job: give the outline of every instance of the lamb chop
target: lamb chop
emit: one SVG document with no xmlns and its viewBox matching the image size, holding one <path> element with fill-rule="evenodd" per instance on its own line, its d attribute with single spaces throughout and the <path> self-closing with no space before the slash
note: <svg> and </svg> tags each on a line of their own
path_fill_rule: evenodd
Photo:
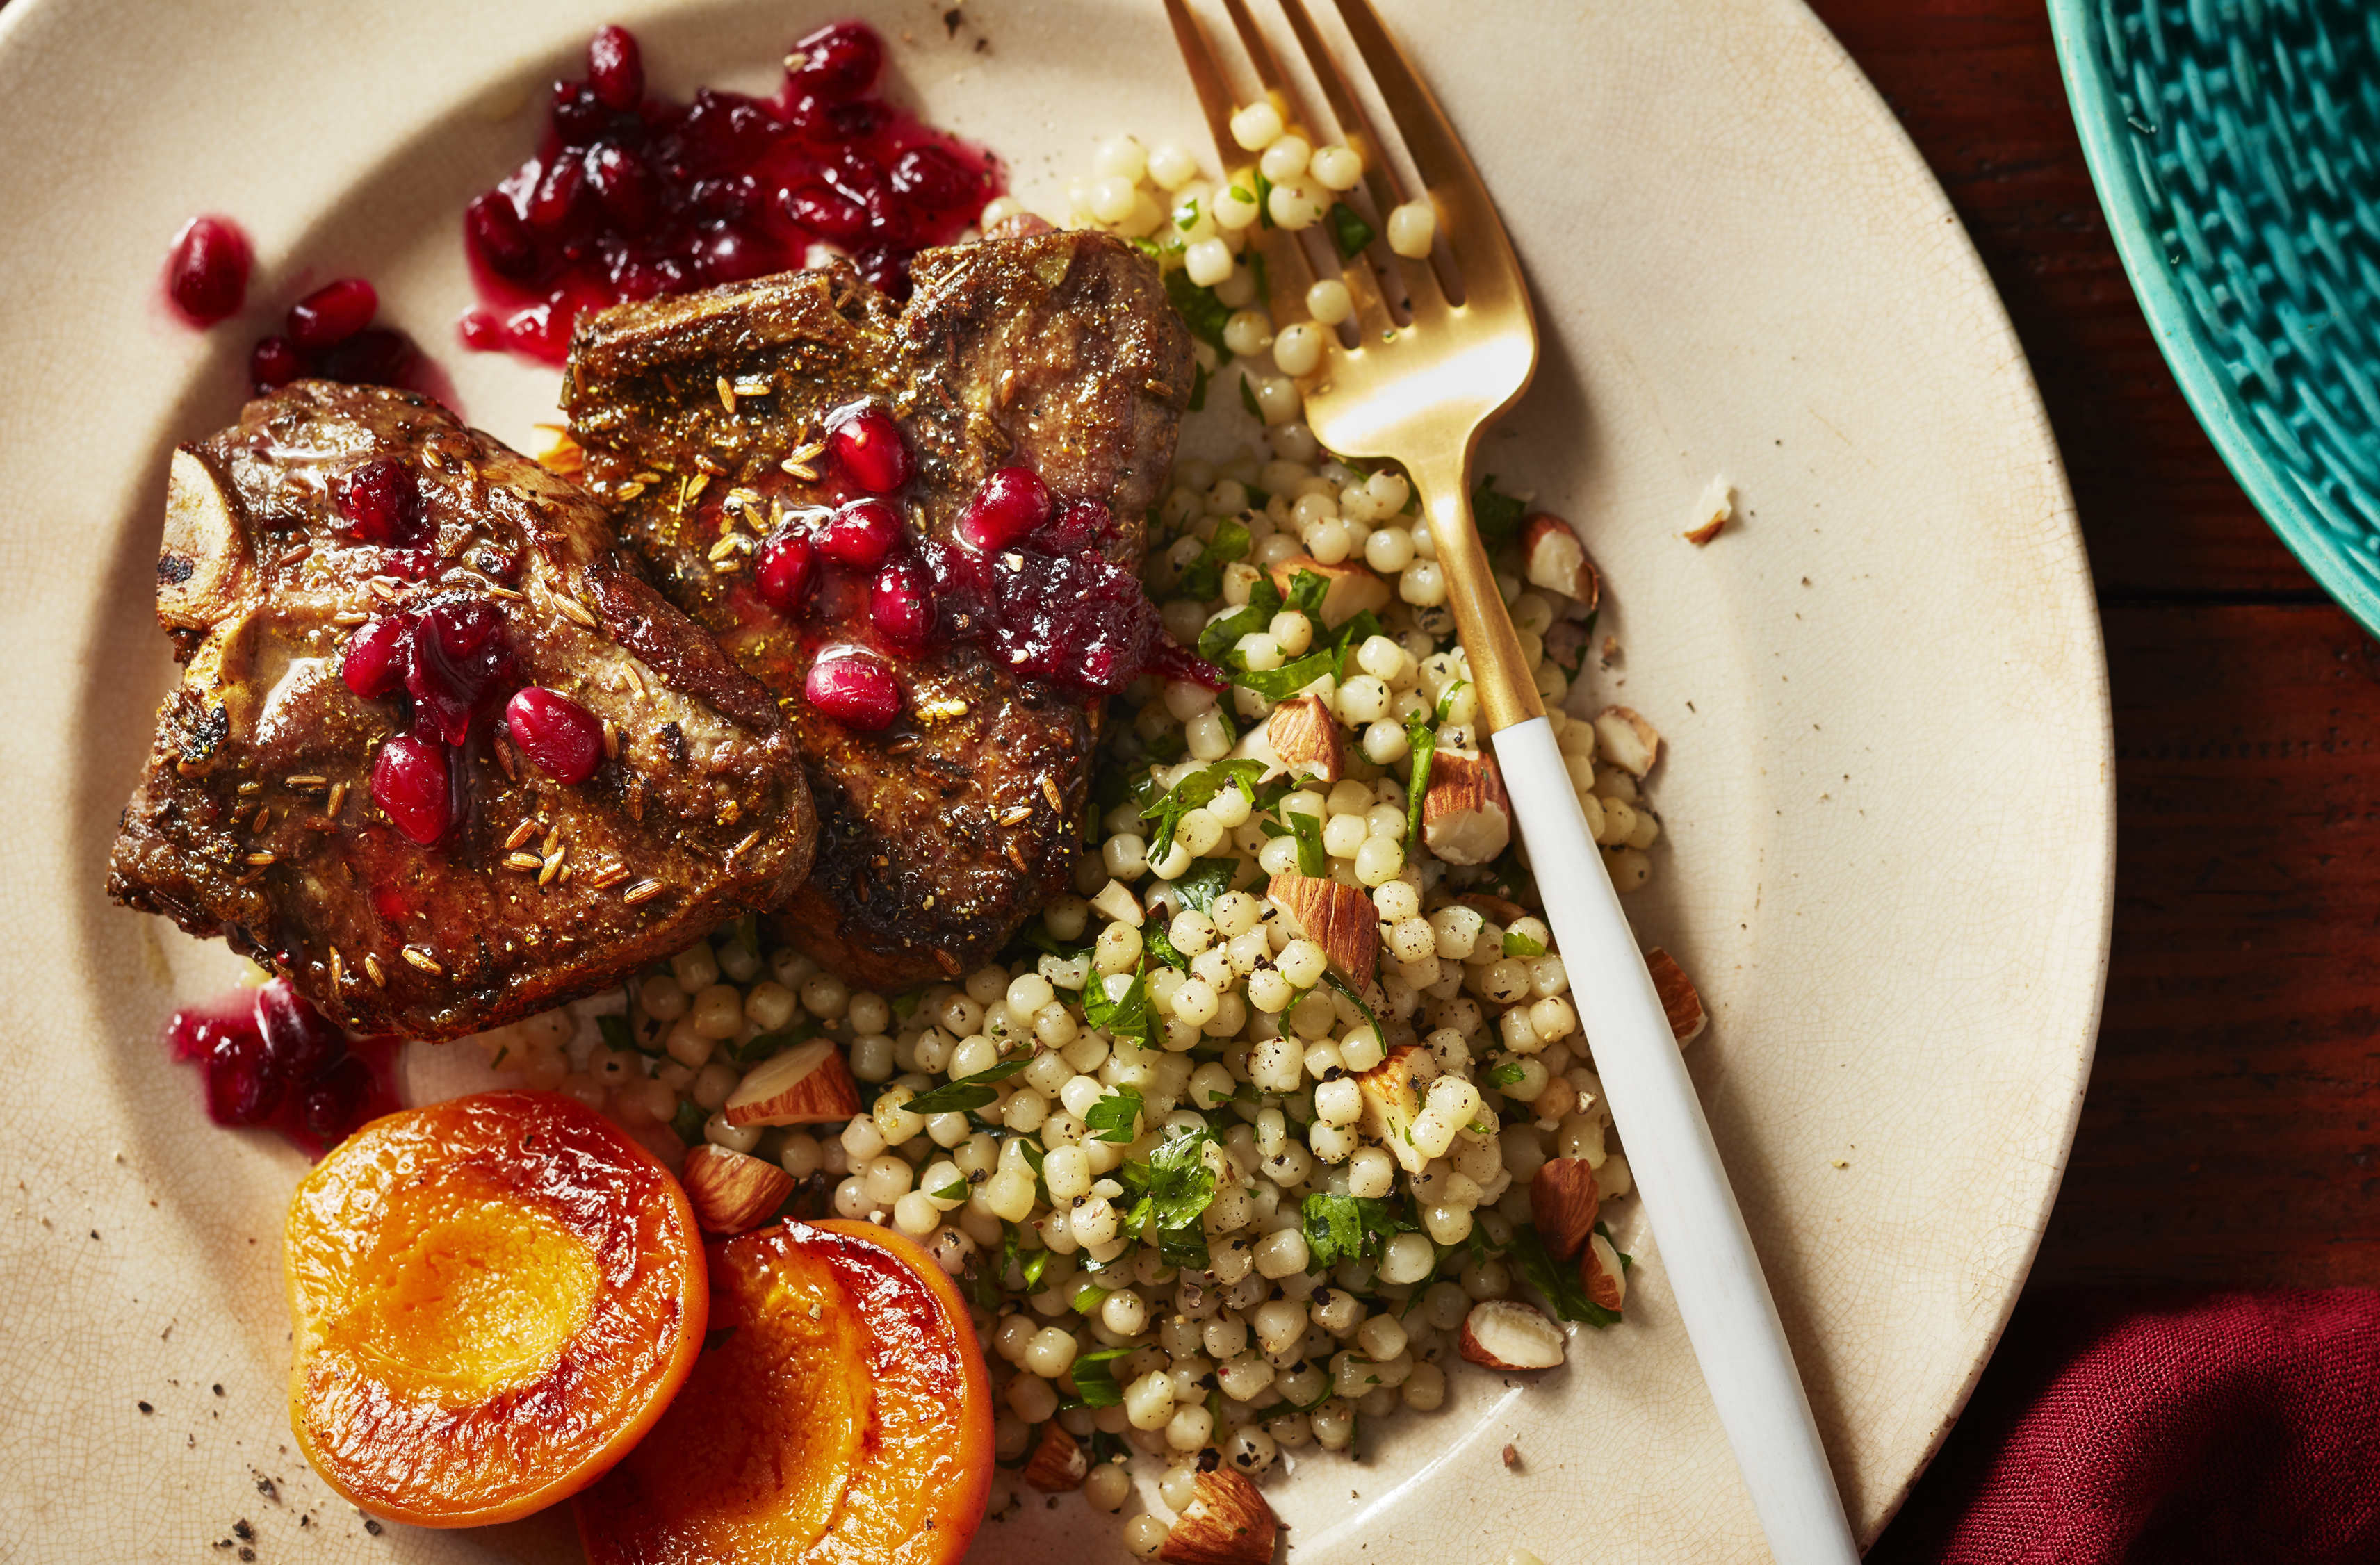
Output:
<svg viewBox="0 0 2380 1565">
<path fill-rule="evenodd" d="M 326 1014 L 352 1028 L 440 1039 L 486 1028 L 601 988 L 745 911 L 781 904 L 808 871 L 816 819 L 792 740 L 767 692 L 649 586 L 615 544 L 607 515 L 580 491 L 417 395 L 384 389 L 303 381 L 248 405 L 237 426 L 175 454 L 157 588 L 159 614 L 186 668 L 161 711 L 155 746 L 114 850 L 109 892 L 280 970 Z"/>
<path fill-rule="evenodd" d="M 784 935 L 849 981 L 891 989 L 956 976 L 994 953 L 1072 875 L 1105 698 L 1142 672 L 1212 675 L 1167 639 L 1137 581 L 1148 510 L 1166 472 L 1194 375 L 1188 336 L 1149 260 L 1113 237 L 1077 231 L 990 240 L 920 253 L 912 263 L 913 297 L 898 307 L 843 263 L 670 299 L 619 306 L 580 322 L 563 396 L 590 480 L 665 590 L 781 698 L 808 767 L 822 819 L 815 867 L 779 920 Z"/>
</svg>

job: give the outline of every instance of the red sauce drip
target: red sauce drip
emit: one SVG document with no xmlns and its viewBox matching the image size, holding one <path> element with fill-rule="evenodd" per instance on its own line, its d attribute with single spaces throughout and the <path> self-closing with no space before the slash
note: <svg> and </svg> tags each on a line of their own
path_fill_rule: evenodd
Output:
<svg viewBox="0 0 2380 1565">
<path fill-rule="evenodd" d="M 564 363 L 577 314 L 625 300 L 650 298 L 805 267 L 820 243 L 848 255 L 871 284 L 898 299 L 908 296 L 908 260 L 920 249 L 954 242 L 1005 184 L 990 154 L 931 128 L 875 93 L 882 44 L 863 23 L 827 27 L 795 43 L 782 91 L 766 99 L 701 88 L 686 104 L 650 96 L 618 108 L 643 81 L 633 38 L 616 27 L 597 35 L 588 80 L 556 81 L 540 152 L 468 207 L 465 240 L 481 303 L 459 323 L 467 346 L 507 350 L 553 364 Z"/>
<path fill-rule="evenodd" d="M 165 1041 L 175 1059 L 199 1065 L 207 1113 L 218 1125 L 271 1129 L 317 1158 L 368 1122 L 400 1107 L 393 1084 L 396 1038 L 355 1039 L 322 1015 L 282 977 L 258 989 L 244 989 L 176 1013 L 166 1025 Z"/>
</svg>

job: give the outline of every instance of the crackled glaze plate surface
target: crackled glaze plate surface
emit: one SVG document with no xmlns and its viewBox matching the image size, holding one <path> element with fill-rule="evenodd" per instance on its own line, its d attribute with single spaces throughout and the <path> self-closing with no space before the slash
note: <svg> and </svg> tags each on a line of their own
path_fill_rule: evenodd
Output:
<svg viewBox="0 0 2380 1565">
<path fill-rule="evenodd" d="M 1791 0 L 1512 4 L 1445 28 L 1411 0 L 1391 4 L 1501 203 L 1535 287 L 1547 346 L 1535 390 L 1486 453 L 1500 479 L 1582 522 L 1605 571 L 1614 655 L 1578 697 L 1641 709 L 1670 741 L 1651 791 L 1668 825 L 1639 931 L 1681 956 L 1716 1016 L 1691 1062 L 1793 1340 L 1857 1531 L 1878 1531 L 1960 1408 L 2022 1282 L 2070 1144 L 2096 1022 L 2110 908 L 2111 775 L 2103 649 L 2069 494 L 2022 352 L 1943 194 L 1852 63 Z M 552 410 L 552 372 L 459 350 L 461 206 L 531 147 L 540 92 L 605 20 L 638 29 L 659 91 L 764 86 L 784 44 L 830 12 L 787 3 L 306 6 L 20 0 L 0 10 L 0 534 L 6 894 L 0 898 L 11 1089 L 0 1098 L 0 1538 L 48 1559 L 198 1559 L 246 1520 L 261 1559 L 568 1559 L 565 1517 L 480 1533 L 370 1532 L 290 1451 L 278 1228 L 301 1160 L 277 1142 L 213 1131 L 156 1037 L 170 1010 L 230 980 L 230 958 L 104 901 L 103 860 L 172 670 L 150 605 L 167 451 L 234 417 L 246 344 L 308 283 L 360 272 L 448 370 L 468 416 L 517 444 Z M 1659 1245 L 1625 1203 L 1619 1235 L 1640 1259 L 1626 1325 L 1576 1343 L 1569 1366 L 1527 1388 L 1460 1373 L 1447 1411 L 1368 1430 L 1360 1462 L 1318 1456 L 1272 1486 L 1299 1560 L 1491 1559 L 1524 1545 L 1552 1561 L 1756 1560 L 1767 1555 L 1667 1293 Z M 1203 140 L 1155 5 L 969 0 L 954 35 L 933 3 L 857 5 L 893 42 L 893 93 L 1007 155 L 1019 190 L 1049 205 L 1104 132 Z M 261 251 L 249 315 L 202 336 L 166 318 L 158 276 L 175 229 L 200 210 L 236 215 Z M 1117 1523 L 1069 1501 L 985 1530 L 977 1557 L 1023 1561 L 1079 1543 L 1108 1558 Z M 1714 473 L 1735 484 L 1740 519 L 1704 550 L 1675 536 Z"/>
</svg>

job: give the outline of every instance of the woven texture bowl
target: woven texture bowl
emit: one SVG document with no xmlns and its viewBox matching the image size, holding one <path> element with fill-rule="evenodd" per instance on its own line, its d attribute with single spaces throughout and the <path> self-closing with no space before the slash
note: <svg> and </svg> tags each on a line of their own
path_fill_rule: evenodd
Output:
<svg viewBox="0 0 2380 1565">
<path fill-rule="evenodd" d="M 2380 636 L 2380 6 L 2358 0 L 2051 0 L 2057 46 L 2090 169 L 2135 293 L 2192 408 L 2252 501 L 2301 563 L 2368 631 Z"/>
</svg>

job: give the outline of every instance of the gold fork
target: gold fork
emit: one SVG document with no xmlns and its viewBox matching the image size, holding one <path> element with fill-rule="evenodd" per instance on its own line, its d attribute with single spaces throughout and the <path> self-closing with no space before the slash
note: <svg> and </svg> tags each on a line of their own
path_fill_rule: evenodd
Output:
<svg viewBox="0 0 2380 1565">
<path fill-rule="evenodd" d="M 1336 8 L 1422 181 L 1461 292 L 1451 299 L 1432 260 L 1366 252 L 1345 258 L 1341 273 L 1355 304 L 1354 346 L 1326 332 L 1322 361 L 1304 385 L 1305 420 L 1322 444 L 1339 455 L 1396 459 L 1418 493 L 1495 752 L 1572 984 L 1572 990 L 1689 1335 L 1775 1558 L 1791 1565 L 1853 1565 L 1858 1554 L 1782 1328 L 1661 1002 L 1585 819 L 1471 513 L 1467 473 L 1480 431 L 1524 392 L 1536 361 L 1536 325 L 1517 258 L 1486 189 L 1449 121 L 1367 0 L 1335 0 Z M 1381 221 L 1406 197 L 1346 77 L 1301 0 L 1278 2 L 1343 140 L 1363 158 L 1365 189 Z M 1229 126 L 1235 104 L 1223 67 L 1184 0 L 1164 3 L 1227 176 L 1244 160 Z M 1262 227 L 1257 233 L 1275 325 L 1301 317 L 1315 269 L 1294 235 Z M 1258 84 L 1286 125 L 1315 127 L 1245 0 L 1222 0 Z M 1407 302 L 1403 323 L 1390 312 L 1397 293 Z"/>
</svg>

